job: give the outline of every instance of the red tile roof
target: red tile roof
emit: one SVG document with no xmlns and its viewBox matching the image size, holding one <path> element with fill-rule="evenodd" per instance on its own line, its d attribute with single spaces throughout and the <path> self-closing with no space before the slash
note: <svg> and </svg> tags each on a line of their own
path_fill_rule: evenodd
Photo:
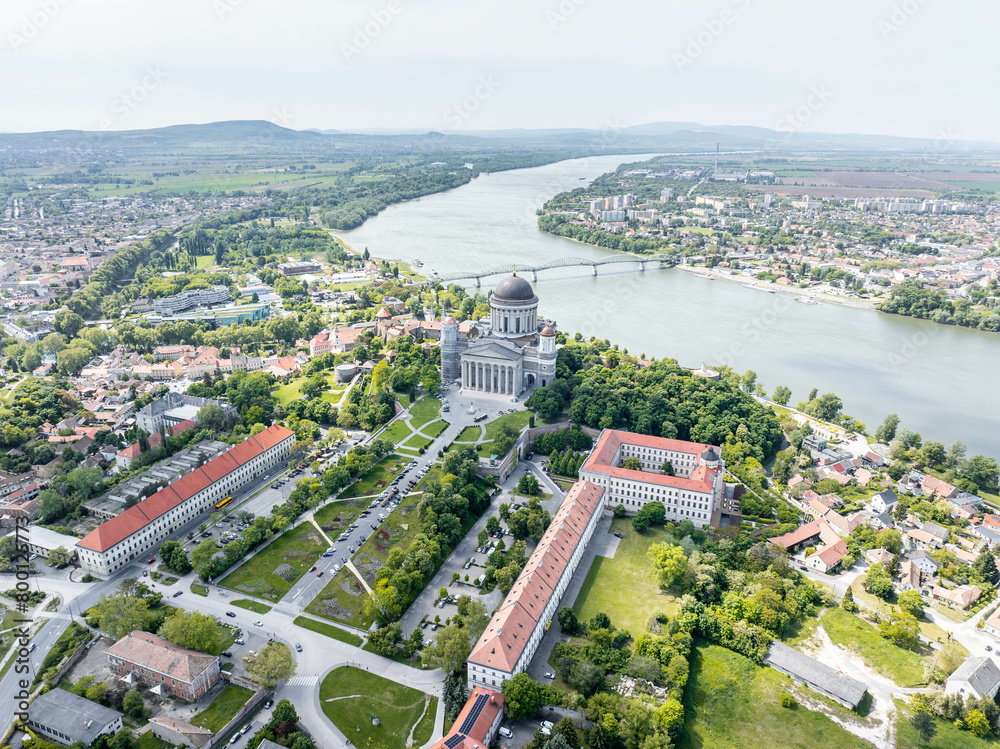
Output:
<svg viewBox="0 0 1000 749">
<path fill-rule="evenodd" d="M 76 546 L 100 552 L 104 552 L 127 538 L 154 520 L 209 486 L 236 468 L 295 434 L 280 425 L 273 425 L 264 431 L 179 479 L 150 497 L 99 526 L 80 541 Z M 225 471 L 219 472 L 220 465 Z"/>
<path fill-rule="evenodd" d="M 504 699 L 501 693 L 486 689 L 482 687 L 476 687 L 454 723 L 450 732 L 432 745 L 430 749 L 473 749 L 477 747 L 484 749 L 487 744 L 487 735 L 498 715 L 503 709 Z M 471 727 L 467 727 L 467 733 L 462 733 L 460 729 L 464 726 L 480 696 L 487 697 L 486 703 L 482 708 Z"/>
<path fill-rule="evenodd" d="M 699 456 L 710 448 L 720 455 L 721 449 L 706 444 L 656 437 L 623 431 L 606 429 L 602 433 L 596 445 L 581 468 L 581 473 L 590 472 L 624 480 L 655 484 L 685 490 L 711 493 L 718 470 L 699 465 L 692 471 L 690 478 L 668 476 L 645 471 L 629 470 L 612 465 L 615 455 L 622 444 L 672 451 Z"/>
<path fill-rule="evenodd" d="M 199 676 L 218 662 L 219 658 L 202 652 L 181 647 L 161 637 L 139 630 L 134 630 L 105 651 L 109 657 L 115 657 L 133 664 L 161 673 L 189 685 Z"/>
</svg>

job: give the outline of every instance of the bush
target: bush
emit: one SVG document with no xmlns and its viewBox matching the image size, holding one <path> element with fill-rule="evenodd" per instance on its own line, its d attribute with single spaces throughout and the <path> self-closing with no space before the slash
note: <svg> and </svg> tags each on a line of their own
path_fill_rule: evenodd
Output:
<svg viewBox="0 0 1000 749">
<path fill-rule="evenodd" d="M 781 707 L 785 708 L 792 709 L 796 708 L 798 704 L 796 699 L 789 692 L 783 692 L 780 697 L 779 700 Z"/>
</svg>

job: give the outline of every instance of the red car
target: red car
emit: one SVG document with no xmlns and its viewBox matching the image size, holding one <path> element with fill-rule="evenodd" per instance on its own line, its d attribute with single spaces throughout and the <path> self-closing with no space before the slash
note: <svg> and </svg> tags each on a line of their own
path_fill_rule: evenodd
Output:
<svg viewBox="0 0 1000 749">
<path fill-rule="evenodd" d="M 317 572 L 317 577 L 322 577 L 323 573 L 323 571 L 321 570 Z"/>
<path fill-rule="evenodd" d="M 155 562 L 155 558 L 150 558 L 146 560 L 148 564 L 152 564 Z"/>
</svg>

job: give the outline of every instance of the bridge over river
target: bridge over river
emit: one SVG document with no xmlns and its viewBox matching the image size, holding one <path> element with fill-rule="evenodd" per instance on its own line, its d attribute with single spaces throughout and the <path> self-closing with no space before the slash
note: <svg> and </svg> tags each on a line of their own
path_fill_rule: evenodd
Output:
<svg viewBox="0 0 1000 749">
<path fill-rule="evenodd" d="M 539 271 L 565 267 L 591 267 L 593 276 L 597 276 L 597 266 L 627 263 L 637 263 L 640 271 L 645 271 L 647 266 L 661 267 L 677 265 L 677 256 L 664 254 L 643 256 L 628 254 L 616 254 L 596 259 L 578 258 L 574 257 L 555 259 L 536 265 L 514 264 L 504 264 L 477 271 L 453 273 L 431 276 L 432 281 L 443 283 L 466 279 L 474 279 L 478 288 L 482 278 L 497 275 L 506 275 L 516 270 L 524 273 L 531 272 L 532 280 L 537 282 Z"/>
</svg>

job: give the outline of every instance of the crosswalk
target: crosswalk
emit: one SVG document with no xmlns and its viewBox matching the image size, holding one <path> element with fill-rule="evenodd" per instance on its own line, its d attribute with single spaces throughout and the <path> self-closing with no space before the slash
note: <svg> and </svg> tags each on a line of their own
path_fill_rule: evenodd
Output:
<svg viewBox="0 0 1000 749">
<path fill-rule="evenodd" d="M 289 679 L 286 684 L 288 686 L 315 686 L 319 681 L 317 676 L 310 677 L 306 676 L 296 676 Z"/>
</svg>

